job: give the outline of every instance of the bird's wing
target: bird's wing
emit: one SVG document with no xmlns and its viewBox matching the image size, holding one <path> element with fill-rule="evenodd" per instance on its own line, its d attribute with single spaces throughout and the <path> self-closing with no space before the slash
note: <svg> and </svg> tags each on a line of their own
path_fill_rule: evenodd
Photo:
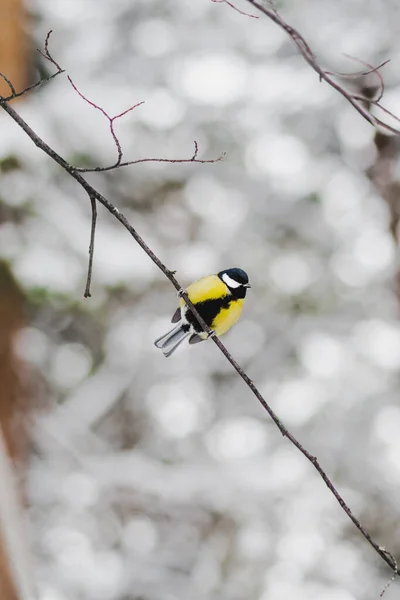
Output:
<svg viewBox="0 0 400 600">
<path fill-rule="evenodd" d="M 171 320 L 172 323 L 176 323 L 181 320 L 181 309 L 182 308 L 178 307 L 175 312 Z"/>
<path fill-rule="evenodd" d="M 216 275 L 210 275 L 202 278 L 190 285 L 187 289 L 188 296 L 192 303 L 195 304 L 209 300 L 225 297 L 229 292 L 228 288 L 222 280 Z M 180 301 L 183 305 L 183 300 Z"/>
<path fill-rule="evenodd" d="M 199 334 L 192 334 L 190 338 L 189 339 L 189 344 L 195 344 L 203 341 L 208 338 L 201 337 Z"/>
</svg>

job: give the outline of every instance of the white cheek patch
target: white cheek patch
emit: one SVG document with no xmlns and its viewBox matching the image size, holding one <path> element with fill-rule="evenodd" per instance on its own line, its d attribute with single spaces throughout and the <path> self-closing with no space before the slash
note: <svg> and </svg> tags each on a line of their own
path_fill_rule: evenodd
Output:
<svg viewBox="0 0 400 600">
<path fill-rule="evenodd" d="M 242 284 L 236 281 L 230 277 L 226 273 L 222 275 L 222 279 L 227 286 L 233 289 L 240 287 Z"/>
</svg>

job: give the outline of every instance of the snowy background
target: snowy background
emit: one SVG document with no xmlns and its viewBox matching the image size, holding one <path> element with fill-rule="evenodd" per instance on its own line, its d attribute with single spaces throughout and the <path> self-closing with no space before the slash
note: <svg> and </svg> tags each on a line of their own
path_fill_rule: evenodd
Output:
<svg viewBox="0 0 400 600">
<path fill-rule="evenodd" d="M 126 160 L 147 157 L 191 158 L 196 139 L 203 159 L 227 153 L 223 162 L 207 165 L 144 164 L 86 178 L 118 207 L 183 285 L 232 265 L 247 270 L 252 285 L 240 323 L 223 340 L 285 424 L 320 461 L 358 517 L 378 542 L 400 557 L 400 409 L 398 397 L 400 360 L 399 304 L 393 290 L 397 259 L 386 206 L 366 174 L 376 159 L 373 130 L 337 93 L 319 80 L 281 30 L 266 18 L 251 19 L 211 0 L 34 0 L 30 4 L 33 47 L 42 47 L 48 29 L 54 30 L 49 49 L 85 95 L 114 115 L 142 100 L 146 102 L 116 125 Z M 32 556 L 41 600 L 354 600 L 378 597 L 391 574 L 346 517 L 313 468 L 281 435 L 213 343 L 183 348 L 167 361 L 152 344 L 165 330 L 177 303 L 174 289 L 124 229 L 100 206 L 91 299 L 83 300 L 90 229 L 90 204 L 82 189 L 30 141 L 5 114 L 0 114 L 1 137 L 0 160 L 16 155 L 19 167 L 2 174 L 1 203 L 9 209 L 0 226 L 0 257 L 9 262 L 27 297 L 29 322 L 17 338 L 17 350 L 37 378 L 29 467 L 26 473 Z M 284 0 L 278 7 L 282 15 L 305 36 L 322 64 L 341 71 L 360 70 L 343 52 L 375 64 L 385 60 L 386 106 L 400 114 L 400 9 L 397 2 Z M 75 164 L 110 165 L 117 155 L 105 117 L 82 101 L 62 74 L 15 107 L 35 130 L 65 158 Z M 386 593 L 387 600 L 399 597 L 397 581 Z M 50 67 L 37 57 L 42 70 Z"/>
</svg>

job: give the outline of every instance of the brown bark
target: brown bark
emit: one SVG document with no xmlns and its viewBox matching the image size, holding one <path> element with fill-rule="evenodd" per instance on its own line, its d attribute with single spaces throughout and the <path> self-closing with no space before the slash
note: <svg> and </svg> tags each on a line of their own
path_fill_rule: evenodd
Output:
<svg viewBox="0 0 400 600">
<path fill-rule="evenodd" d="M 21 421 L 19 416 L 21 409 L 20 365 L 13 351 L 13 342 L 16 334 L 22 323 L 22 296 L 6 265 L 0 263 L 0 424 L 10 458 L 20 463 L 22 459 L 23 447 L 22 441 L 24 437 L 22 431 L 16 428 L 16 420 Z M 0 534 L 0 600 L 19 600 L 10 569 L 5 545 Z"/>
<path fill-rule="evenodd" d="M 28 84 L 28 54 L 29 50 L 27 41 L 26 26 L 26 14 L 23 0 L 0 0 L 0 71 L 9 78 L 17 92 L 25 88 Z M 4 80 L 0 79 L 0 95 L 6 96 L 10 94 L 10 90 Z"/>
<path fill-rule="evenodd" d="M 16 416 L 21 414 L 20 402 L 22 397 L 20 386 L 20 367 L 13 351 L 13 342 L 15 335 L 22 323 L 22 297 L 6 265 L 0 264 L 0 426 L 3 432 L 5 442 L 10 459 L 22 463 L 23 438 L 22 430 L 16 430 Z M 29 69 L 26 14 L 23 0 L 0 0 L 0 71 L 8 77 L 17 92 L 25 88 L 28 84 L 28 77 Z M 5 544 L 0 532 L 0 600 L 20 600 L 11 572 Z M 4 80 L 0 78 L 0 95 L 6 96 L 10 94 L 10 89 Z M 21 422 L 20 415 L 17 420 Z"/>
<path fill-rule="evenodd" d="M 1 600 L 20 600 L 12 579 L 10 572 L 8 560 L 3 544 L 1 542 L 0 547 L 0 596 Z"/>
</svg>

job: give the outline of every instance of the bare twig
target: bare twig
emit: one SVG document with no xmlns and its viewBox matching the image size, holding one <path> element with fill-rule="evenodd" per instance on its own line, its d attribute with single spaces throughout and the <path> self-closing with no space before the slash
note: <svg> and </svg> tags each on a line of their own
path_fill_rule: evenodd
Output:
<svg viewBox="0 0 400 600">
<path fill-rule="evenodd" d="M 363 105 L 367 100 L 349 91 L 334 79 L 335 75 L 331 72 L 322 68 L 319 64 L 309 45 L 301 34 L 287 23 L 273 6 L 272 2 L 268 1 L 268 7 L 256 0 L 246 0 L 248 3 L 261 12 L 275 23 L 287 33 L 297 47 L 300 53 L 313 70 L 318 74 L 321 81 L 323 80 L 345 98 L 365 120 L 375 127 L 380 127 L 396 135 L 400 135 L 400 130 L 388 124 L 369 112 L 369 110 Z M 387 115 L 399 120 L 395 115 L 383 107 L 380 103 L 382 96 L 370 103 L 381 110 Z M 383 65 L 374 69 L 375 73 Z"/>
<path fill-rule="evenodd" d="M 226 156 L 226 152 L 224 152 L 215 159 L 197 159 L 198 151 L 198 143 L 194 140 L 195 148 L 195 154 L 190 158 L 177 159 L 159 158 L 144 158 L 130 161 L 122 162 L 118 165 L 114 165 L 107 167 L 83 168 L 75 167 L 76 171 L 81 173 L 94 172 L 105 172 L 119 168 L 138 164 L 151 162 L 177 164 L 195 162 L 201 164 L 211 164 L 219 162 Z"/>
<path fill-rule="evenodd" d="M 12 83 L 7 77 L 5 74 L 1 73 L 0 72 L 0 77 L 7 83 L 10 89 L 11 93 L 10 99 L 16 96 L 16 91 Z"/>
<path fill-rule="evenodd" d="M 50 30 L 47 34 L 45 41 L 44 48 L 43 50 L 39 49 L 38 50 L 39 53 L 47 60 L 56 67 L 57 71 L 62 72 L 63 72 L 63 69 L 61 69 L 60 65 L 56 62 L 50 53 L 48 47 L 49 42 L 51 34 L 52 34 L 52 30 Z"/>
<path fill-rule="evenodd" d="M 366 102 L 368 102 L 383 111 L 383 112 L 397 121 L 400 122 L 400 117 L 399 117 L 384 107 L 379 103 L 378 103 L 374 100 L 369 99 L 364 96 L 360 96 L 356 95 L 354 97 L 361 101 Z M 389 127 L 384 128 L 387 129 L 393 133 L 398 131 Z"/>
<path fill-rule="evenodd" d="M 115 163 L 109 167 L 83 168 L 75 168 L 71 166 L 71 171 L 74 170 L 82 172 L 98 172 L 109 171 L 121 167 L 147 162 L 185 163 L 189 162 L 208 163 L 213 163 L 222 160 L 226 153 L 221 154 L 217 159 L 197 159 L 199 150 L 197 141 L 194 142 L 195 148 L 193 156 L 189 159 L 177 159 L 151 158 L 139 159 L 132 161 L 122 162 L 123 152 L 121 145 L 114 128 L 114 122 L 145 102 L 140 102 L 132 106 L 120 113 L 112 117 L 101 107 L 86 97 L 77 87 L 68 75 L 69 82 L 78 95 L 86 102 L 94 108 L 100 111 L 109 121 L 110 131 L 117 149 L 117 159 Z M 46 36 L 43 50 L 38 48 L 40 55 L 58 69 L 55 73 L 42 79 L 21 91 L 17 93 L 10 79 L 4 74 L 0 72 L 0 77 L 6 82 L 10 89 L 11 93 L 8 97 L 0 97 L 3 107 L 8 102 L 25 94 L 49 81 L 64 71 L 51 54 L 49 50 L 49 43 L 52 30 L 50 30 Z M 91 297 L 90 289 L 91 285 L 94 251 L 94 246 L 97 217 L 96 197 L 88 190 L 92 211 L 91 232 L 90 236 L 88 269 L 84 295 L 85 298 Z"/>
<path fill-rule="evenodd" d="M 69 81 L 73 88 L 82 99 L 94 108 L 100 111 L 109 121 L 110 131 L 117 149 L 117 160 L 113 165 L 106 167 L 96 167 L 92 168 L 76 167 L 76 171 L 83 173 L 90 172 L 104 172 L 114 170 L 119 168 L 146 162 L 172 163 L 186 163 L 191 162 L 204 163 L 213 163 L 221 161 L 227 153 L 223 153 L 215 159 L 197 159 L 199 150 L 197 141 L 194 141 L 195 151 L 191 158 L 179 159 L 153 158 L 136 159 L 136 160 L 122 162 L 123 152 L 121 144 L 115 132 L 114 125 L 114 121 L 124 116 L 144 103 L 144 100 L 130 107 L 116 116 L 112 117 L 101 107 L 83 95 L 74 83 L 69 75 L 67 76 Z"/>
<path fill-rule="evenodd" d="M 91 203 L 92 214 L 91 227 L 91 231 L 89 249 L 89 257 L 87 277 L 84 295 L 84 299 L 92 296 L 90 290 L 91 286 L 92 272 L 94 253 L 95 232 L 96 228 L 97 218 L 97 206 L 95 197 L 90 194 L 89 195 Z"/>
<path fill-rule="evenodd" d="M 191 162 L 206 163 L 213 163 L 224 159 L 225 152 L 215 159 L 198 159 L 198 155 L 199 149 L 197 141 L 194 141 L 195 150 L 193 156 L 187 159 L 146 158 L 130 161 L 122 162 L 123 154 L 123 150 L 114 128 L 114 122 L 145 102 L 140 102 L 132 106 L 120 113 L 112 117 L 101 107 L 86 97 L 77 87 L 72 80 L 68 75 L 69 82 L 78 95 L 86 102 L 94 108 L 100 111 L 108 120 L 111 134 L 117 149 L 117 161 L 112 165 L 107 167 L 81 168 L 70 166 L 70 172 L 74 171 L 87 172 L 103 172 L 126 166 L 147 162 L 174 163 L 187 163 Z M 4 74 L 0 72 L 0 77 L 6 82 L 10 89 L 12 95 L 5 97 L 0 97 L 3 107 L 8 102 L 23 95 L 49 81 L 64 71 L 52 56 L 49 50 L 49 42 L 52 31 L 51 29 L 46 36 L 43 50 L 39 49 L 38 50 L 42 57 L 56 67 L 57 71 L 53 74 L 40 80 L 34 84 L 17 93 L 10 79 Z M 90 198 L 92 210 L 92 220 L 90 237 L 88 270 L 84 294 L 85 298 L 91 297 L 90 291 L 93 265 L 95 232 L 97 217 L 96 197 L 88 190 L 88 194 Z"/>
<path fill-rule="evenodd" d="M 60 74 L 65 72 L 66 71 L 62 70 L 42 79 L 34 84 L 31 85 L 26 88 L 20 92 L 10 95 L 9 97 L 3 98 L 3 100 L 8 101 L 9 101 L 22 96 L 26 94 L 30 91 L 37 88 L 50 81 L 56 77 Z M 4 75 L 0 73 L 0 76 L 4 79 L 5 79 Z"/>
<path fill-rule="evenodd" d="M 74 83 L 69 75 L 67 77 L 69 81 L 73 88 L 82 99 L 89 104 L 94 108 L 98 110 L 106 117 L 109 122 L 110 131 L 117 149 L 117 159 L 114 165 L 106 169 L 109 170 L 114 169 L 120 167 L 123 156 L 123 153 L 121 145 L 117 136 L 115 132 L 114 126 L 114 122 L 118 119 L 122 117 L 144 103 L 144 100 L 130 107 L 124 111 L 112 117 L 101 107 L 90 100 L 82 94 Z"/>
<path fill-rule="evenodd" d="M 53 79 L 64 71 L 59 65 L 53 58 L 49 52 L 48 45 L 52 30 L 50 30 L 47 35 L 45 41 L 44 50 L 37 50 L 43 57 L 56 67 L 57 71 L 51 75 L 50 75 L 27 87 L 20 92 L 17 93 L 14 87 L 8 78 L 2 73 L 0 73 L 0 77 L 7 83 L 10 88 L 11 94 L 10 96 L 1 98 L 5 101 L 9 101 L 15 99 L 24 95 L 30 91 L 37 88 L 41 86 L 45 83 Z"/>
<path fill-rule="evenodd" d="M 366 72 L 365 70 L 351 73 L 340 72 L 336 71 L 325 71 L 329 75 L 349 79 L 355 79 L 359 78 L 364 77 L 377 72 L 387 64 L 390 62 L 390 58 L 386 60 L 377 66 L 373 67 L 364 62 L 359 59 L 348 54 L 344 53 L 343 55 L 346 57 L 366 65 L 370 67 Z"/>
<path fill-rule="evenodd" d="M 226 4 L 231 8 L 240 14 L 251 18 L 257 19 L 260 18 L 256 15 L 253 15 L 245 12 L 239 9 L 233 4 L 227 0 L 210 0 L 214 3 L 217 3 Z"/>
<path fill-rule="evenodd" d="M 395 579 L 397 572 L 397 562 L 394 556 L 390 553 L 383 547 L 382 546 L 381 550 L 388 555 L 395 565 L 395 569 L 394 569 L 392 577 L 389 580 L 385 585 L 381 593 L 380 592 L 380 597 L 382 598 L 387 590 L 391 585 Z"/>
<path fill-rule="evenodd" d="M 77 170 L 45 143 L 7 102 L 0 98 L 0 105 L 4 110 L 25 132 L 35 144 L 39 148 L 57 163 L 76 180 L 86 192 L 91 200 L 99 201 L 124 227 L 169 280 L 176 290 L 180 291 L 182 296 L 204 331 L 210 334 L 210 329 L 190 301 L 187 295 L 174 275 L 174 271 L 168 269 L 146 243 L 122 213 L 106 198 L 89 184 Z M 314 456 L 294 437 L 281 421 L 264 398 L 254 383 L 236 361 L 219 338 L 213 335 L 212 339 L 269 415 L 282 434 L 301 452 L 314 467 L 341 507 L 363 536 L 395 574 L 400 575 L 396 562 L 391 555 L 376 542 L 362 525 L 335 487 L 333 483 Z"/>
<path fill-rule="evenodd" d="M 362 64 L 368 68 L 367 72 L 362 73 L 364 77 L 371 74 L 375 74 L 378 80 L 379 84 L 378 86 L 379 92 L 378 96 L 373 101 L 378 105 L 384 94 L 385 90 L 385 86 L 383 77 L 380 72 L 381 68 L 390 62 L 390 58 L 376 67 L 374 67 L 368 63 L 362 60 L 347 54 L 343 54 L 347 57 Z"/>
<path fill-rule="evenodd" d="M 191 159 L 192 162 L 196 161 L 198 154 L 199 149 L 198 144 L 199 143 L 195 140 L 194 142 L 195 150 L 193 155 Z"/>
</svg>

